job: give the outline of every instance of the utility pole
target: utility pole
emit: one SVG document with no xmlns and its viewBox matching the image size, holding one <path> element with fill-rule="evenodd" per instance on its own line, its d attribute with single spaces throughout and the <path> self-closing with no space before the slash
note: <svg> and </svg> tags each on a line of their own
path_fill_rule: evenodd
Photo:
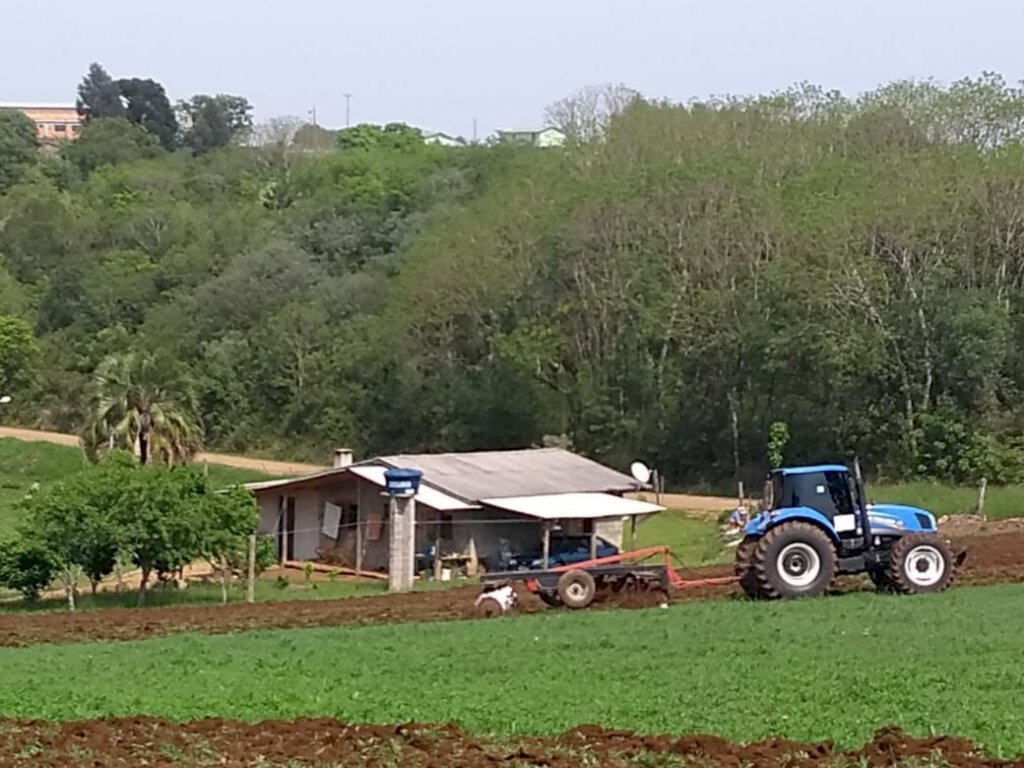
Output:
<svg viewBox="0 0 1024 768">
<path fill-rule="evenodd" d="M 350 127 L 350 100 L 353 94 L 347 93 L 342 94 L 345 99 L 345 111 L 346 127 Z"/>
<path fill-rule="evenodd" d="M 477 118 L 473 117 L 473 134 L 472 132 L 473 139 L 473 143 L 476 143 L 478 138 L 477 125 Z"/>
<path fill-rule="evenodd" d="M 317 113 L 315 104 L 310 112 L 312 119 L 312 124 L 317 127 Z"/>
</svg>

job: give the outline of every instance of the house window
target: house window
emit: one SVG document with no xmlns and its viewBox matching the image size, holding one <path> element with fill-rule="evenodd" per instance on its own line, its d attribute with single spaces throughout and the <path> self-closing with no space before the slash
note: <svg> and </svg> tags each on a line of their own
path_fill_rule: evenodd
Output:
<svg viewBox="0 0 1024 768">
<path fill-rule="evenodd" d="M 54 126 L 54 130 L 58 133 L 65 133 L 67 129 L 67 126 L 63 124 L 57 124 Z"/>
</svg>

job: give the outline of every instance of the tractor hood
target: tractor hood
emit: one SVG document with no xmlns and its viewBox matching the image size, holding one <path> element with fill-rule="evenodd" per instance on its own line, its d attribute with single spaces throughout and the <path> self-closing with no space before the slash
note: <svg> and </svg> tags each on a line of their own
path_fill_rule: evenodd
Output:
<svg viewBox="0 0 1024 768">
<path fill-rule="evenodd" d="M 868 514 L 872 533 L 876 535 L 900 535 L 919 532 L 935 532 L 937 528 L 935 517 L 925 510 L 915 507 L 892 504 L 868 504 Z M 753 517 L 745 527 L 745 534 L 749 536 L 761 536 L 769 529 L 782 522 L 793 520 L 801 520 L 817 524 L 831 534 L 834 539 L 838 539 L 838 533 L 833 522 L 816 510 L 806 507 L 795 507 L 763 512 Z M 851 520 L 848 531 L 854 530 Z"/>
<path fill-rule="evenodd" d="M 881 534 L 892 533 L 900 534 L 918 532 L 933 532 L 937 530 L 937 524 L 934 515 L 921 508 L 894 504 L 868 504 L 868 515 L 872 532 Z"/>
</svg>

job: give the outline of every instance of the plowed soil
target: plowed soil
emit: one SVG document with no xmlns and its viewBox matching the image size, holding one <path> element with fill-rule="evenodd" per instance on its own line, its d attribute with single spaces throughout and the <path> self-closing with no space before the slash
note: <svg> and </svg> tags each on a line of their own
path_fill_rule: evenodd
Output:
<svg viewBox="0 0 1024 768">
<path fill-rule="evenodd" d="M 987 758 L 969 741 L 948 736 L 914 739 L 893 728 L 879 731 L 871 742 L 854 751 L 839 751 L 830 743 L 807 744 L 777 739 L 742 746 L 710 735 L 649 736 L 585 725 L 554 739 L 526 739 L 503 742 L 473 738 L 455 726 L 410 724 L 398 726 L 349 725 L 330 719 L 305 719 L 292 722 L 242 723 L 212 718 L 182 725 L 159 719 L 139 717 L 52 724 L 34 721 L 0 720 L 0 766 L 32 766 L 39 768 L 86 766 L 253 766 L 298 768 L 316 766 L 432 768 L 476 768 L 488 766 L 572 768 L 582 765 L 604 767 L 697 765 L 707 768 L 841 766 L 948 766 L 968 768 L 1024 766 L 1024 760 L 1012 762 Z"/>
<path fill-rule="evenodd" d="M 0 616 L 0 646 L 5 647 L 47 643 L 135 639 L 180 632 L 225 633 L 255 629 L 319 627 L 464 619 L 473 618 L 473 603 L 480 587 L 476 585 L 447 590 L 324 601 L 304 601 L 218 606 L 187 606 L 133 610 L 94 611 L 75 614 L 60 613 Z M 958 539 L 953 543 L 969 548 L 968 558 L 957 575 L 956 584 L 1024 583 L 1024 530 Z M 589 609 L 651 607 L 662 601 L 658 593 L 609 596 L 599 600 Z M 674 591 L 670 601 L 738 597 L 738 589 L 730 585 Z M 697 579 L 732 574 L 730 565 L 688 570 L 682 576 Z M 536 597 L 521 588 L 518 612 L 529 613 L 548 610 Z M 865 579 L 844 584 L 844 589 L 864 588 Z"/>
</svg>

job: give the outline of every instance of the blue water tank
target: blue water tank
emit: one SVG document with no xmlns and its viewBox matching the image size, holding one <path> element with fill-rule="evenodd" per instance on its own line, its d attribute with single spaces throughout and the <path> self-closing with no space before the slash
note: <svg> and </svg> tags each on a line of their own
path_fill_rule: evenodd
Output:
<svg viewBox="0 0 1024 768">
<path fill-rule="evenodd" d="M 417 492 L 422 475 L 421 471 L 414 469 L 396 468 L 386 470 L 385 475 L 386 491 L 393 496 L 412 496 Z"/>
</svg>

